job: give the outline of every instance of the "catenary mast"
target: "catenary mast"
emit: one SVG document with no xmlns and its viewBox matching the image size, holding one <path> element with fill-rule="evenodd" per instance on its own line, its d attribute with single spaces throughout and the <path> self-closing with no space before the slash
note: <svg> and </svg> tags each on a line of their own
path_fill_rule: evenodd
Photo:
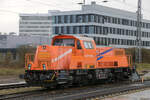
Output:
<svg viewBox="0 0 150 100">
<path fill-rule="evenodd" d="M 138 0 L 138 4 L 137 15 L 137 28 L 136 41 L 136 47 L 137 45 L 136 52 L 136 61 L 137 63 L 141 63 L 142 61 L 142 60 L 141 57 L 142 59 L 141 50 L 142 43 L 141 36 L 141 27 L 142 21 L 141 23 L 142 18 L 141 7 L 141 0 Z"/>
</svg>

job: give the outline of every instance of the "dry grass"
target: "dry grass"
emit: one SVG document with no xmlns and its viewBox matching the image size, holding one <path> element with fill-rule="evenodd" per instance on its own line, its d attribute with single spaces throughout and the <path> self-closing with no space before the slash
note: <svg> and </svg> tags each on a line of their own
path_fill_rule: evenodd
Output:
<svg viewBox="0 0 150 100">
<path fill-rule="evenodd" d="M 0 95 L 8 94 L 17 93 L 29 91 L 32 91 L 41 89 L 41 87 L 30 87 L 28 88 L 20 88 L 12 89 L 0 90 Z"/>
<path fill-rule="evenodd" d="M 10 75 L 15 76 L 17 76 L 24 73 L 25 72 L 24 68 L 20 68 L 10 67 L 0 67 L 0 76 L 12 76 Z"/>
<path fill-rule="evenodd" d="M 150 71 L 150 64 L 146 63 L 141 63 L 143 64 L 137 64 L 137 71 L 139 72 L 148 71 L 146 72 Z"/>
</svg>

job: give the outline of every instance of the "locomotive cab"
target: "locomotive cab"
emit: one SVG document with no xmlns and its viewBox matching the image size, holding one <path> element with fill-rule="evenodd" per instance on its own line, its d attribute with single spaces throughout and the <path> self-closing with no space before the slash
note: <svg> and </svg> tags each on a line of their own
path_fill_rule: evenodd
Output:
<svg viewBox="0 0 150 100">
<path fill-rule="evenodd" d="M 96 46 L 94 41 L 93 40 L 93 39 L 85 37 L 81 37 L 66 35 L 57 35 L 59 36 L 55 36 L 52 41 L 52 44 L 50 45 L 55 46 L 68 46 L 75 47 L 77 49 L 96 49 Z"/>
<path fill-rule="evenodd" d="M 94 40 L 90 38 L 79 36 L 81 37 L 76 36 L 62 35 L 57 35 L 59 36 L 54 37 L 51 45 L 54 46 L 61 46 L 68 47 L 72 47 L 74 55 L 79 56 L 84 56 L 82 55 L 90 56 L 90 55 L 92 52 L 96 52 L 96 46 Z"/>
</svg>

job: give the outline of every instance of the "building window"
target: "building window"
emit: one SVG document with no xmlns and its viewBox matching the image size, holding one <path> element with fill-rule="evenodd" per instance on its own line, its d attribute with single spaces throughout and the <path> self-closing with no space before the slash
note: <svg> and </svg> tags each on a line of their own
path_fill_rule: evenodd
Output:
<svg viewBox="0 0 150 100">
<path fill-rule="evenodd" d="M 68 16 L 66 14 L 64 17 L 64 23 L 67 23 L 68 21 Z"/>
<path fill-rule="evenodd" d="M 88 34 L 89 34 L 89 26 L 85 26 L 85 33 Z"/>
<path fill-rule="evenodd" d="M 98 15 L 95 15 L 95 20 L 94 20 L 97 24 L 98 22 Z"/>
<path fill-rule="evenodd" d="M 113 28 L 113 34 L 117 33 L 116 32 L 115 30 L 117 29 Z"/>
<path fill-rule="evenodd" d="M 77 27 L 75 25 L 73 28 L 73 34 L 77 34 Z"/>
<path fill-rule="evenodd" d="M 90 34 L 94 34 L 94 26 L 89 26 L 89 32 Z"/>
<path fill-rule="evenodd" d="M 91 22 L 95 22 L 94 21 L 95 16 L 93 15 L 91 15 Z"/>
<path fill-rule="evenodd" d="M 112 35 L 113 32 L 112 31 L 112 27 L 108 28 L 111 30 L 109 31 Z"/>
<path fill-rule="evenodd" d="M 81 22 L 84 23 L 85 23 L 85 15 L 81 15 Z"/>
<path fill-rule="evenodd" d="M 103 27 L 101 25 L 99 28 L 100 32 L 99 30 L 100 34 L 103 34 Z"/>
<path fill-rule="evenodd" d="M 67 23 L 70 23 L 70 16 L 68 15 Z"/>
<path fill-rule="evenodd" d="M 59 27 L 59 32 L 57 33 L 61 34 L 61 27 Z"/>
<path fill-rule="evenodd" d="M 70 26 L 70 34 L 73 34 L 73 26 Z"/>
<path fill-rule="evenodd" d="M 129 20 L 125 19 L 122 19 L 122 25 L 129 25 Z"/>
<path fill-rule="evenodd" d="M 110 23 L 111 23 L 111 17 L 107 16 L 107 22 Z"/>
<path fill-rule="evenodd" d="M 119 17 L 118 20 L 118 24 L 121 24 L 121 21 Z"/>
<path fill-rule="evenodd" d="M 77 33 L 78 35 L 79 33 L 79 26 L 76 27 Z"/>
<path fill-rule="evenodd" d="M 73 15 L 73 23 L 76 23 L 76 15 Z"/>
<path fill-rule="evenodd" d="M 64 23 L 64 16 L 61 16 L 61 23 Z"/>
<path fill-rule="evenodd" d="M 95 28 L 95 34 L 98 34 L 99 30 L 98 31 L 98 26 L 95 26 L 96 30 Z"/>
<path fill-rule="evenodd" d="M 77 22 L 78 23 L 82 23 L 83 22 L 82 19 L 82 15 L 77 15 L 77 20 L 76 18 Z"/>
<path fill-rule="evenodd" d="M 82 28 L 83 27 L 79 26 L 79 34 L 82 34 Z"/>
<path fill-rule="evenodd" d="M 61 32 L 63 35 L 64 31 L 64 27 L 61 27 Z"/>
<path fill-rule="evenodd" d="M 67 27 L 65 25 L 64 30 L 64 34 L 67 34 Z"/>
<path fill-rule="evenodd" d="M 89 19 L 87 14 L 86 16 L 85 14 L 85 22 L 88 22 L 88 18 Z"/>
<path fill-rule="evenodd" d="M 108 27 L 103 27 L 103 34 L 107 35 L 108 33 Z"/>
<path fill-rule="evenodd" d="M 70 23 L 73 23 L 73 15 L 70 15 Z"/>
<path fill-rule="evenodd" d="M 82 26 L 82 34 L 85 34 L 85 26 Z"/>
<path fill-rule="evenodd" d="M 71 27 L 67 26 L 67 34 L 70 34 L 70 28 Z"/>
<path fill-rule="evenodd" d="M 58 23 L 61 23 L 61 16 L 58 16 Z"/>
<path fill-rule="evenodd" d="M 91 15 L 88 15 L 88 22 L 91 22 Z"/>
<path fill-rule="evenodd" d="M 55 27 L 55 34 L 58 34 L 59 32 L 59 27 Z"/>
</svg>

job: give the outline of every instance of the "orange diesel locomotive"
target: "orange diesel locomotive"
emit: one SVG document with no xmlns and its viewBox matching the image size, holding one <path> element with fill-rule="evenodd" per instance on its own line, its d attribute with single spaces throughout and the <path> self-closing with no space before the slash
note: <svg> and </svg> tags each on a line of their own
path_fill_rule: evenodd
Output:
<svg viewBox="0 0 150 100">
<path fill-rule="evenodd" d="M 128 78 L 131 74 L 132 70 L 131 63 L 131 56 L 126 55 L 124 49 L 120 49 L 109 47 L 96 47 L 96 45 L 93 39 L 87 37 L 68 35 L 59 35 L 53 37 L 51 45 L 41 45 L 37 47 L 36 53 L 34 57 L 34 60 L 32 62 L 32 54 L 28 54 L 26 55 L 25 68 L 26 69 L 25 74 L 25 80 L 28 84 L 33 85 L 39 86 L 50 87 L 62 84 L 68 85 L 93 83 L 97 82 L 103 79 L 109 80 L 110 81 L 118 79 L 123 79 Z"/>
</svg>

